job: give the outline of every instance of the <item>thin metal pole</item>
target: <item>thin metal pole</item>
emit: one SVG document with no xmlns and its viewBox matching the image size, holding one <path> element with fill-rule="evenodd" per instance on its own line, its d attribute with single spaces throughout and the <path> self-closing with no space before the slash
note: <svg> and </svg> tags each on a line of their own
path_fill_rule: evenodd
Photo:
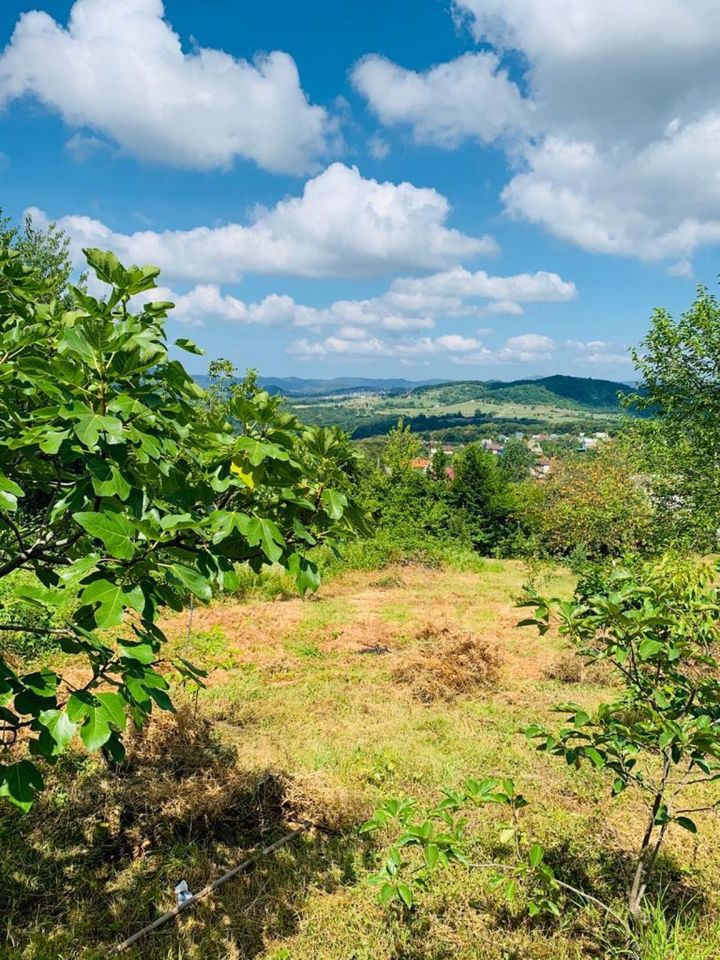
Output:
<svg viewBox="0 0 720 960">
<path fill-rule="evenodd" d="M 275 851 L 308 829 L 308 825 L 302 825 L 272 844 L 254 853 L 247 859 L 204 887 L 199 892 L 156 919 L 118 945 L 116 949 L 116 953 L 121 953 L 134 944 L 144 936 L 195 904 L 198 900 L 203 899 L 228 880 L 245 870 L 259 860 Z"/>
</svg>

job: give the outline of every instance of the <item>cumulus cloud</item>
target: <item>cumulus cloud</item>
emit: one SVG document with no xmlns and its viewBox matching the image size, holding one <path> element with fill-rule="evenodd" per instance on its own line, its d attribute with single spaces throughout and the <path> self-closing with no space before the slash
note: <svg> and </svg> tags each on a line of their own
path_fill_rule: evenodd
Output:
<svg viewBox="0 0 720 960">
<path fill-rule="evenodd" d="M 480 314 L 522 315 L 523 309 L 520 303 L 502 298 L 509 295 L 526 302 L 561 302 L 571 300 L 576 294 L 575 285 L 553 273 L 543 272 L 505 276 L 491 276 L 482 271 L 473 274 L 461 268 L 451 270 L 421 278 L 396 278 L 385 293 L 375 297 L 357 300 L 340 299 L 324 307 L 299 304 L 292 297 L 273 293 L 257 303 L 247 303 L 235 296 L 223 293 L 220 286 L 214 283 L 197 284 L 187 292 L 175 292 L 168 286 L 151 292 L 143 299 L 165 299 L 176 303 L 173 318 L 190 326 L 218 320 L 231 322 L 306 327 L 317 332 L 326 327 L 362 330 L 373 328 L 395 335 L 433 328 L 438 318 Z M 481 305 L 473 304 L 479 298 L 490 301 Z"/>
<path fill-rule="evenodd" d="M 361 358 L 379 357 L 399 359 L 404 364 L 422 362 L 427 358 L 444 358 L 452 363 L 472 365 L 493 363 L 498 364 L 528 363 L 550 359 L 555 352 L 556 344 L 550 337 L 537 334 L 528 334 L 508 338 L 502 346 L 491 350 L 481 340 L 459 334 L 447 334 L 436 337 L 407 338 L 394 341 L 382 340 L 376 337 L 358 337 L 347 334 L 343 336 L 332 336 L 320 341 L 312 341 L 306 338 L 295 341 L 290 345 L 289 352 L 302 359 L 317 359 L 339 356 Z"/>
<path fill-rule="evenodd" d="M 580 341 L 568 340 L 566 346 L 574 351 L 574 362 L 580 364 L 591 366 L 616 367 L 630 367 L 634 365 L 627 347 L 615 342 L 598 340 L 586 341 Z"/>
<path fill-rule="evenodd" d="M 362 339 L 332 336 L 318 342 L 312 342 L 304 338 L 293 342 L 288 349 L 289 353 L 301 359 L 314 359 L 328 357 L 374 358 L 379 357 L 392 357 L 392 351 L 387 345 L 377 338 L 366 338 Z"/>
<path fill-rule="evenodd" d="M 533 333 L 511 337 L 508 339 L 498 353 L 498 359 L 513 362 L 527 362 L 544 359 L 550 359 L 555 348 L 555 342 L 548 336 Z"/>
<path fill-rule="evenodd" d="M 563 280 L 557 273 L 542 271 L 505 276 L 492 276 L 483 271 L 472 272 L 459 266 L 426 277 L 416 278 L 400 278 L 394 281 L 388 294 L 388 300 L 398 305 L 417 309 L 422 305 L 436 309 L 442 306 L 449 310 L 467 300 L 485 299 L 495 301 L 495 312 L 517 313 L 519 302 L 525 301 L 540 302 L 564 302 L 574 299 L 577 293 L 575 283 Z"/>
<path fill-rule="evenodd" d="M 412 316 L 400 314 L 384 303 L 381 298 L 362 300 L 339 300 L 326 307 L 316 307 L 298 303 L 288 295 L 273 293 L 256 302 L 247 302 L 233 295 L 224 294 L 218 284 L 198 284 L 186 292 L 177 292 L 168 287 L 159 287 L 135 298 L 138 304 L 152 300 L 164 300 L 174 303 L 172 319 L 188 326 L 200 326 L 218 321 L 234 324 L 255 324 L 265 326 L 302 327 L 317 332 L 327 327 L 338 327 L 338 336 L 354 339 L 366 337 L 369 329 L 374 328 L 396 335 L 412 331 L 431 329 L 434 325 L 434 318 L 427 316 Z"/>
<path fill-rule="evenodd" d="M 351 328 L 340 331 L 338 336 L 330 336 L 321 341 L 310 341 L 306 337 L 292 342 L 287 352 L 300 358 L 309 359 L 341 355 L 346 357 L 367 358 L 375 357 L 398 358 L 405 360 L 431 355 L 446 354 L 460 354 L 482 349 L 481 341 L 458 334 L 448 334 L 433 338 L 427 337 L 390 341 L 383 341 L 376 337 L 368 337 L 363 331 Z"/>
<path fill-rule="evenodd" d="M 529 221 L 589 251 L 682 263 L 685 276 L 691 272 L 689 259 L 700 246 L 720 241 L 720 112 L 716 103 L 720 76 L 720 5 L 714 0 L 603 0 L 455 0 L 454 11 L 467 17 L 476 40 L 485 48 L 482 53 L 469 54 L 420 75 L 374 56 L 359 62 L 352 77 L 384 124 L 410 123 L 416 138 L 449 147 L 468 139 L 502 143 L 515 172 L 502 194 L 507 211 L 516 218 Z M 525 75 L 516 84 L 502 68 L 511 60 Z"/>
<path fill-rule="evenodd" d="M 680 256 L 685 260 L 700 246 L 720 240 L 720 182 L 716 174 L 720 164 L 720 112 L 683 127 L 677 127 L 661 139 L 637 150 L 619 146 L 609 153 L 588 142 L 549 137 L 539 145 L 527 148 L 528 171 L 515 176 L 502 192 L 507 210 L 515 217 L 534 222 L 592 252 L 617 253 L 649 260 L 660 260 Z"/>
<path fill-rule="evenodd" d="M 236 282 L 247 272 L 315 277 L 384 275 L 401 269 L 432 270 L 474 255 L 496 253 L 497 245 L 490 236 L 472 237 L 445 226 L 451 209 L 446 198 L 432 188 L 419 188 L 407 182 L 397 184 L 363 178 L 357 168 L 335 163 L 306 183 L 302 195 L 282 200 L 270 209 L 256 209 L 249 225 L 233 223 L 215 227 L 200 226 L 189 230 L 141 231 L 131 234 L 118 233 L 97 219 L 79 215 L 62 216 L 57 222 L 69 234 L 76 256 L 84 245 L 111 249 L 126 261 L 157 264 L 165 277 L 196 282 Z M 33 210 L 33 216 L 43 219 L 42 211 Z"/>
<path fill-rule="evenodd" d="M 451 62 L 437 66 L 423 73 L 405 69 L 380 56 L 370 55 L 361 60 L 353 69 L 351 76 L 354 87 L 364 95 L 379 118 L 385 125 L 410 124 L 416 140 L 450 148 L 456 147 L 464 139 L 470 137 L 484 143 L 492 142 L 506 132 L 526 127 L 530 121 L 531 106 L 522 97 L 518 88 L 508 77 L 495 54 L 487 53 L 467 54 Z"/>
<path fill-rule="evenodd" d="M 453 353 L 454 354 L 470 352 L 482 348 L 482 342 L 474 338 L 470 338 L 459 334 L 448 334 L 433 338 L 425 337 L 410 341 L 399 342 L 394 349 L 397 355 L 406 357 L 424 354 Z"/>
<path fill-rule="evenodd" d="M 257 303 L 247 303 L 236 297 L 222 293 L 217 284 L 199 284 L 186 293 L 177 293 L 166 287 L 159 287 L 142 296 L 141 300 L 166 300 L 176 304 L 172 314 L 172 319 L 190 326 L 200 326 L 209 321 L 219 320 L 233 323 L 250 324 L 257 324 L 265 326 L 285 326 L 294 322 L 300 309 L 291 297 L 284 295 L 270 294 Z"/>
<path fill-rule="evenodd" d="M 248 158 L 269 171 L 298 174 L 310 171 L 336 138 L 335 123 L 324 108 L 310 103 L 302 89 L 295 61 L 286 53 L 278 51 L 256 56 L 253 62 L 236 58 L 219 50 L 195 47 L 186 53 L 179 37 L 165 20 L 162 0 L 75 0 L 66 29 L 44 12 L 33 11 L 20 15 L 11 40 L 0 57 L 0 106 L 22 96 L 32 96 L 59 114 L 69 126 L 102 132 L 125 150 L 145 160 L 196 169 L 227 168 L 238 157 Z"/>
<path fill-rule="evenodd" d="M 518 51 L 527 58 L 531 99 L 543 125 L 562 128 L 577 138 L 612 145 L 622 141 L 644 144 L 658 137 L 677 116 L 699 116 L 717 103 L 716 85 L 720 74 L 720 6 L 713 0 L 603 0 L 602 4 L 594 0 L 456 0 L 454 8 L 469 15 L 475 40 L 491 44 L 499 51 Z"/>
</svg>

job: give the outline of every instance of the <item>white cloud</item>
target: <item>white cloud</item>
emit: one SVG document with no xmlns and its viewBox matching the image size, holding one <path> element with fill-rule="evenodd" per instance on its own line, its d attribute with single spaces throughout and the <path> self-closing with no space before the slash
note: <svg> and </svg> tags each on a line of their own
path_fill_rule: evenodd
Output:
<svg viewBox="0 0 720 960">
<path fill-rule="evenodd" d="M 359 328 L 342 328 L 337 335 L 330 336 L 320 341 L 311 341 L 305 337 L 291 343 L 288 349 L 289 353 L 303 359 L 309 359 L 341 356 L 360 359 L 376 357 L 389 358 L 398 358 L 405 363 L 419 357 L 442 354 L 462 354 L 482 349 L 482 341 L 457 334 L 448 334 L 435 338 L 426 337 L 394 341 L 384 341 L 376 337 L 368 337 L 367 332 Z"/>
<path fill-rule="evenodd" d="M 720 75 L 720 5 L 714 0 L 593 0 L 456 0 L 455 7 L 471 15 L 473 32 L 478 42 L 491 43 L 498 51 L 519 50 L 528 60 L 527 78 L 539 121 L 547 127 L 561 127 L 573 137 L 614 145 L 619 141 L 645 143 L 657 138 L 678 115 L 698 116 L 717 103 L 716 83 Z"/>
<path fill-rule="evenodd" d="M 232 322 L 303 327 L 319 332 L 326 327 L 366 330 L 373 328 L 398 336 L 409 332 L 432 329 L 439 317 L 483 314 L 522 316 L 523 307 L 513 300 L 497 299 L 476 307 L 467 304 L 466 300 L 512 295 L 526 302 L 560 302 L 572 299 L 576 292 L 574 284 L 548 272 L 507 276 L 490 276 L 482 271 L 472 274 L 461 267 L 422 278 L 396 278 L 387 292 L 376 297 L 359 300 L 338 300 L 325 307 L 303 305 L 286 295 L 270 294 L 258 303 L 248 303 L 232 295 L 224 294 L 217 283 L 198 284 L 186 292 L 176 292 L 167 286 L 151 292 L 143 299 L 165 299 L 176 303 L 172 318 L 192 326 L 215 320 Z M 481 335 L 490 331 L 478 330 Z"/>
<path fill-rule="evenodd" d="M 526 127 L 532 107 L 522 97 L 517 87 L 500 67 L 498 56 L 492 53 L 465 54 L 452 62 L 439 65 L 422 74 L 403 68 L 376 54 L 365 57 L 352 70 L 353 85 L 365 96 L 383 124 L 410 124 L 417 140 L 450 148 L 458 146 L 463 139 L 471 137 L 484 143 L 491 142 L 509 131 Z"/>
<path fill-rule="evenodd" d="M 685 258 L 669 265 L 666 272 L 671 276 L 683 279 L 693 279 L 693 270 L 691 262 Z"/>
<path fill-rule="evenodd" d="M 518 302 L 565 302 L 573 299 L 578 294 L 574 283 L 562 279 L 558 274 L 542 271 L 506 276 L 492 276 L 483 271 L 472 272 L 463 267 L 455 267 L 449 270 L 420 278 L 399 278 L 393 282 L 386 298 L 391 303 L 405 309 L 451 310 L 460 307 L 465 300 L 487 299 L 495 302 L 493 312 L 516 314 L 523 312 Z"/>
<path fill-rule="evenodd" d="M 556 0 L 455 0 L 454 12 L 466 15 L 483 53 L 466 55 L 420 75 L 374 56 L 359 62 L 353 78 L 384 124 L 410 123 L 416 138 L 449 147 L 468 139 L 502 142 L 514 174 L 502 195 L 510 215 L 533 223 L 592 252 L 617 254 L 649 260 L 681 260 L 683 276 L 691 272 L 689 259 L 700 246 L 720 241 L 720 111 L 716 100 L 720 79 L 720 3 L 713 0 Z M 501 66 L 509 61 L 525 75 L 515 84 Z"/>
<path fill-rule="evenodd" d="M 363 337 L 358 330 L 345 330 L 341 336 L 332 336 L 320 341 L 311 341 L 305 338 L 292 342 L 288 352 L 303 359 L 316 359 L 341 355 L 347 358 L 383 357 L 396 359 L 405 364 L 421 362 L 423 358 L 443 358 L 459 365 L 532 363 L 549 359 L 554 355 L 557 345 L 551 338 L 538 334 L 528 334 L 508 338 L 500 348 L 490 349 L 477 339 L 459 334 L 445 334 L 435 338 L 425 337 L 392 341 L 384 341 L 376 337 Z"/>
<path fill-rule="evenodd" d="M 20 15 L 11 41 L 0 56 L 0 105 L 29 94 L 60 114 L 69 126 L 103 132 L 127 151 L 143 159 L 187 168 L 204 169 L 229 167 L 236 157 L 248 158 L 269 171 L 298 174 L 312 170 L 318 158 L 326 154 L 336 136 L 334 122 L 322 107 L 311 105 L 301 87 L 296 64 L 288 54 L 276 51 L 258 57 L 251 63 L 218 50 L 196 47 L 185 53 L 179 37 L 165 20 L 162 0 L 78 0 L 72 7 L 67 30 L 45 13 L 36 10 Z"/>
<path fill-rule="evenodd" d="M 632 359 L 627 353 L 618 353 L 599 352 L 595 353 L 588 353 L 576 358 L 576 362 L 583 363 L 591 366 L 618 367 L 616 366 L 634 367 Z"/>
<path fill-rule="evenodd" d="M 367 338 L 363 339 L 331 336 L 320 342 L 312 342 L 304 338 L 293 342 L 288 349 L 289 353 L 301 359 L 310 359 L 339 356 L 364 359 L 362 358 L 392 357 L 392 352 L 388 346 L 377 338 Z"/>
<path fill-rule="evenodd" d="M 299 308 L 290 296 L 271 294 L 258 303 L 247 303 L 231 295 L 223 295 L 216 284 L 200 284 L 185 293 L 177 293 L 167 287 L 159 287 L 142 296 L 143 300 L 165 300 L 173 302 L 175 306 L 172 312 L 172 319 L 190 326 L 202 326 L 206 321 L 219 320 L 236 323 L 270 326 L 288 325 L 294 322 Z"/>
<path fill-rule="evenodd" d="M 482 342 L 474 338 L 470 338 L 457 334 L 448 334 L 435 338 L 422 338 L 398 343 L 395 347 L 395 353 L 399 356 L 413 356 L 421 354 L 432 354 L 445 353 L 462 354 L 482 348 Z"/>
<path fill-rule="evenodd" d="M 76 255 L 83 245 L 112 249 L 124 261 L 157 264 L 166 278 L 200 282 L 237 282 L 245 272 L 316 277 L 383 275 L 399 269 L 432 270 L 473 255 L 494 253 L 498 248 L 492 237 L 470 237 L 445 225 L 451 209 L 446 198 L 433 189 L 362 178 L 357 168 L 335 163 L 306 183 L 302 195 L 282 200 L 271 209 L 256 209 L 250 226 L 232 223 L 216 227 L 201 226 L 189 230 L 141 231 L 131 234 L 117 233 L 98 220 L 78 215 L 63 216 L 57 222 L 70 236 Z M 41 219 L 45 215 L 35 209 L 32 214 Z"/>
<path fill-rule="evenodd" d="M 515 176 L 502 193 L 509 214 L 541 225 L 553 233 L 592 252 L 617 253 L 652 260 L 690 256 L 700 245 L 720 241 L 720 121 L 720 112 L 686 126 L 675 127 L 669 135 L 638 150 L 619 146 L 605 153 L 591 143 L 548 137 L 537 147 L 527 147 L 528 171 Z"/>
<path fill-rule="evenodd" d="M 368 151 L 373 158 L 380 160 L 385 158 L 390 152 L 390 146 L 383 138 L 376 134 L 369 138 L 368 143 Z"/>
<path fill-rule="evenodd" d="M 498 314 L 519 316 L 524 313 L 523 307 L 518 303 L 506 300 L 492 301 L 484 307 L 484 312 L 491 314 Z"/>
<path fill-rule="evenodd" d="M 513 362 L 529 362 L 539 360 L 550 359 L 555 349 L 555 342 L 548 336 L 531 333 L 508 338 L 503 347 L 498 351 L 497 356 L 499 360 Z"/>
<path fill-rule="evenodd" d="M 633 366 L 633 362 L 627 347 L 619 343 L 599 340 L 587 341 L 577 341 L 568 340 L 566 346 L 575 351 L 574 362 L 582 365 L 611 367 L 624 366 Z"/>
<path fill-rule="evenodd" d="M 87 135 L 80 133 L 76 133 L 69 138 L 65 144 L 65 148 L 70 155 L 79 163 L 83 163 L 100 153 L 111 150 L 113 146 L 103 139 L 92 135 Z"/>
</svg>

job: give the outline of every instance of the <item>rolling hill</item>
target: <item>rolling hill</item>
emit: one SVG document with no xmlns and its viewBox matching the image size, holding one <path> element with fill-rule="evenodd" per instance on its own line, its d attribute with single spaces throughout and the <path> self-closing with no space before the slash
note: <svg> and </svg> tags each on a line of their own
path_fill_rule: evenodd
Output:
<svg viewBox="0 0 720 960">
<path fill-rule="evenodd" d="M 421 397 L 424 405 L 433 406 L 448 405 L 476 400 L 489 402 L 552 406 L 556 408 L 616 412 L 622 407 L 617 395 L 630 393 L 631 389 L 627 384 L 607 380 L 559 375 L 544 378 L 509 381 L 457 381 L 417 387 L 408 393 L 408 398 Z"/>
</svg>

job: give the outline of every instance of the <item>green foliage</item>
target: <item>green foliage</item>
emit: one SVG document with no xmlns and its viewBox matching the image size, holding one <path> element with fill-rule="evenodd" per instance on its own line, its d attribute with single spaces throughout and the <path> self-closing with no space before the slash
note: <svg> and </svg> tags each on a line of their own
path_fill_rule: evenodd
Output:
<svg viewBox="0 0 720 960">
<path fill-rule="evenodd" d="M 430 474 L 433 479 L 445 481 L 447 474 L 447 468 L 449 467 L 451 460 L 450 456 L 441 448 L 438 448 L 433 455 L 431 461 Z"/>
<path fill-rule="evenodd" d="M 717 530 L 720 526 L 720 472 L 716 469 L 720 451 L 720 302 L 703 287 L 699 287 L 696 298 L 689 310 L 676 320 L 665 309 L 657 309 L 652 318 L 650 330 L 640 349 L 633 352 L 634 361 L 643 378 L 640 390 L 630 399 L 634 407 L 653 413 L 656 418 L 652 425 L 636 431 L 643 440 L 655 498 L 664 520 L 676 539 L 688 539 L 700 548 L 714 548 L 717 543 Z"/>
<path fill-rule="evenodd" d="M 508 480 L 515 483 L 526 481 L 530 474 L 530 470 L 534 466 L 536 458 L 523 439 L 511 436 L 506 442 L 500 460 L 500 466 L 503 473 Z"/>
<path fill-rule="evenodd" d="M 441 557 L 453 552 L 463 552 L 471 546 L 463 518 L 450 502 L 449 486 L 446 479 L 438 480 L 421 470 L 398 466 L 391 471 L 375 469 L 367 461 L 359 492 L 360 500 L 373 519 L 373 534 L 371 539 L 363 543 L 363 567 L 372 561 L 373 565 L 382 566 L 390 562 L 405 562 L 438 563 Z"/>
<path fill-rule="evenodd" d="M 535 616 L 524 621 L 545 633 L 556 616 L 561 634 L 576 644 L 579 655 L 589 662 L 605 661 L 612 665 L 623 687 L 618 699 L 587 709 L 575 703 L 561 704 L 555 709 L 566 718 L 557 732 L 540 725 L 531 725 L 525 732 L 541 751 L 560 757 L 578 768 L 584 764 L 608 774 L 614 796 L 632 788 L 644 798 L 649 814 L 644 827 L 633 882 L 628 894 L 628 910 L 637 918 L 667 830 L 672 824 L 694 834 L 698 829 L 692 814 L 718 806 L 713 800 L 687 807 L 682 798 L 689 788 L 720 780 L 720 661 L 716 658 L 720 636 L 720 593 L 716 567 L 701 562 L 668 558 L 656 563 L 641 562 L 604 572 L 597 569 L 580 581 L 573 601 L 547 600 L 532 594 L 526 604 L 535 608 Z"/>
<path fill-rule="evenodd" d="M 389 431 L 383 451 L 382 458 L 384 464 L 391 471 L 407 470 L 410 466 L 412 460 L 420 456 L 423 451 L 422 445 L 417 435 L 413 434 L 409 425 L 405 425 L 401 417 L 393 429 Z"/>
<path fill-rule="evenodd" d="M 612 381 L 557 375 L 533 380 L 519 380 L 510 382 L 494 381 L 465 381 L 417 387 L 408 396 L 419 396 L 438 404 L 462 403 L 470 400 L 521 403 L 531 405 L 549 405 L 571 409 L 589 409 L 616 410 L 619 406 L 618 395 L 626 391 L 625 385 Z"/>
<path fill-rule="evenodd" d="M 53 763 L 77 734 L 88 749 L 120 758 L 127 715 L 139 726 L 155 707 L 171 711 L 163 635 L 156 622 L 163 608 L 181 610 L 189 595 L 204 603 L 217 591 L 236 587 L 235 563 L 247 563 L 255 572 L 273 562 L 291 572 L 301 593 L 318 587 L 318 569 L 308 554 L 320 542 L 337 549 L 337 538 L 363 526 L 362 514 L 351 501 L 348 474 L 357 457 L 344 436 L 335 429 L 306 429 L 281 408 L 281 401 L 260 391 L 233 392 L 224 406 L 196 415 L 206 396 L 177 360 L 169 359 L 164 323 L 172 304 L 150 300 L 135 314 L 128 309 L 130 297 L 156 287 L 157 267 L 123 267 L 112 253 L 86 250 L 88 264 L 111 289 L 105 301 L 70 287 L 76 308 L 68 310 L 53 295 L 56 280 L 24 265 L 16 251 L 0 251 L 0 583 L 20 570 L 32 572 L 32 580 L 9 581 L 12 606 L 23 632 L 56 639 L 62 651 L 84 661 L 86 680 L 81 686 L 69 685 L 57 671 L 44 668 L 29 672 L 0 656 L 0 795 L 25 811 L 42 785 L 38 761 Z M 202 673 L 181 658 L 171 666 L 181 677 L 198 682 Z M 18 623 L 4 621 L 0 633 L 17 633 Z M 178 340 L 179 348 L 197 353 L 194 343 Z"/>
<path fill-rule="evenodd" d="M 488 887 L 493 890 L 499 889 L 510 902 L 523 896 L 529 916 L 535 916 L 541 913 L 559 914 L 560 889 L 552 869 L 545 861 L 545 851 L 539 843 L 529 841 L 520 823 L 519 813 L 529 802 L 516 791 L 512 779 L 486 778 L 482 780 L 469 779 L 458 791 L 445 790 L 443 800 L 434 808 L 420 815 L 412 798 L 386 800 L 360 830 L 369 834 L 390 830 L 395 835 L 380 870 L 369 881 L 379 887 L 379 901 L 386 906 L 396 906 L 403 910 L 412 910 L 420 893 L 428 888 L 436 871 L 458 864 L 468 868 L 479 867 L 488 871 Z M 467 833 L 467 813 L 477 807 L 499 807 L 506 817 L 493 820 L 497 847 L 511 854 L 506 862 L 475 863 L 471 858 L 477 851 L 477 841 Z"/>
<path fill-rule="evenodd" d="M 70 240 L 63 230 L 52 221 L 44 227 L 38 226 L 34 223 L 30 214 L 26 214 L 21 229 L 12 225 L 8 218 L 3 217 L 0 210 L 0 249 L 11 248 L 16 251 L 24 265 L 35 271 L 45 282 L 45 288 L 40 296 L 46 303 L 56 297 L 69 309 L 73 306 L 69 291 L 70 278 L 73 270 L 70 254 Z M 79 281 L 79 286 L 84 289 L 85 274 Z"/>
<path fill-rule="evenodd" d="M 506 534 L 512 513 L 512 491 L 506 475 L 500 468 L 497 457 L 476 445 L 470 445 L 455 456 L 453 464 L 455 476 L 450 493 L 450 501 L 463 519 L 468 530 L 473 547 L 484 553 L 492 553 Z"/>
<path fill-rule="evenodd" d="M 626 448 L 615 442 L 606 442 L 596 450 L 574 455 L 559 462 L 548 478 L 536 486 L 526 505 L 526 511 L 531 527 L 542 547 L 548 554 L 569 556 L 581 550 L 590 559 L 619 556 L 628 551 L 639 550 L 651 544 L 653 537 L 653 513 L 651 501 L 644 487 L 643 479 Z"/>
</svg>

